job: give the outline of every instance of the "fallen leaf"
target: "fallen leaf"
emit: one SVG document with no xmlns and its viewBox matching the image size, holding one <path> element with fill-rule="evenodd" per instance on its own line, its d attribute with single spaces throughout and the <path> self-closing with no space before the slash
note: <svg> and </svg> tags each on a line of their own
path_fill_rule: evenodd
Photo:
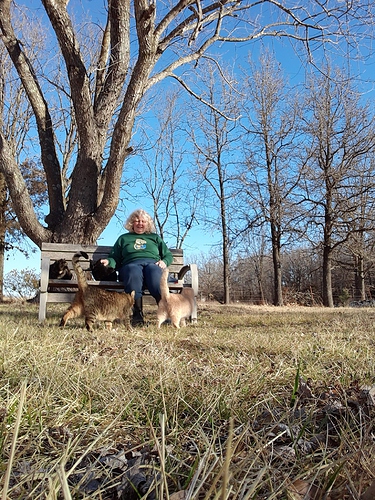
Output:
<svg viewBox="0 0 375 500">
<path fill-rule="evenodd" d="M 291 500 L 315 500 L 321 497 L 323 493 L 320 489 L 313 485 L 312 485 L 306 481 L 299 480 L 295 480 L 287 489 L 288 497 Z"/>
<path fill-rule="evenodd" d="M 300 400 L 312 399 L 313 397 L 312 391 L 307 382 L 306 382 L 301 378 L 300 377 L 299 382 L 298 393 Z"/>
<path fill-rule="evenodd" d="M 169 496 L 169 499 L 172 500 L 184 500 L 186 497 L 186 490 L 181 490 L 177 492 L 176 492 Z"/>
</svg>

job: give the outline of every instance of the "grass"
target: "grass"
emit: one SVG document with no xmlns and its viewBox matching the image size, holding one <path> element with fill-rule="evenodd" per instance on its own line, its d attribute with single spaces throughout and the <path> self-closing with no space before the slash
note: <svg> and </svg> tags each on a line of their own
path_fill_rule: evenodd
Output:
<svg viewBox="0 0 375 500">
<path fill-rule="evenodd" d="M 200 305 L 198 323 L 176 332 L 169 325 L 156 330 L 155 309 L 147 310 L 150 326 L 127 332 L 119 328 L 109 333 L 100 325 L 92 335 L 82 328 L 83 320 L 72 321 L 63 331 L 57 326 L 64 306 L 49 306 L 46 324 L 38 325 L 36 304 L 0 304 L 0 471 L 3 500 L 8 499 L 183 499 L 369 499 L 375 483 L 375 394 L 375 334 L 375 309 L 276 308 L 268 307 Z"/>
</svg>

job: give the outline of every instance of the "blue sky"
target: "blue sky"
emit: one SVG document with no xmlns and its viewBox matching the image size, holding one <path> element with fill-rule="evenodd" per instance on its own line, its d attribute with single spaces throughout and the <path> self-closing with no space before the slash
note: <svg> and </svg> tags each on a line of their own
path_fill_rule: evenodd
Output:
<svg viewBox="0 0 375 500">
<path fill-rule="evenodd" d="M 306 66 L 306 55 L 301 45 L 296 49 L 287 38 L 275 39 L 268 38 L 239 45 L 228 44 L 222 46 L 220 50 L 228 61 L 235 60 L 240 65 L 244 62 L 250 52 L 255 62 L 262 48 L 269 47 L 274 51 L 277 59 L 281 64 L 292 85 L 296 84 L 304 80 Z M 208 254 L 212 246 L 220 242 L 219 234 L 210 234 L 207 229 L 199 226 L 192 229 L 184 245 L 185 255 L 195 256 L 202 253 Z M 30 242 L 35 251 L 27 259 L 19 252 L 8 252 L 6 256 L 4 272 L 8 272 L 12 269 L 35 269 L 39 272 L 40 264 L 40 254 L 38 249 Z M 99 244 L 111 245 L 124 230 L 122 223 L 115 216 L 98 241 Z M 353 74 L 358 75 L 361 80 L 374 80 L 374 59 L 372 56 L 365 62 L 358 59 L 353 65 Z M 142 207 L 152 213 L 152 201 L 141 198 L 138 203 L 125 202 L 126 210 L 126 215 L 136 208 Z M 33 0 L 26 5 L 32 8 L 36 7 L 42 10 L 39 2 Z M 87 1 L 86 8 L 96 10 L 92 6 L 95 2 Z M 366 91 L 374 93 L 373 87 L 369 84 Z M 168 80 L 162 84 L 168 86 Z"/>
</svg>

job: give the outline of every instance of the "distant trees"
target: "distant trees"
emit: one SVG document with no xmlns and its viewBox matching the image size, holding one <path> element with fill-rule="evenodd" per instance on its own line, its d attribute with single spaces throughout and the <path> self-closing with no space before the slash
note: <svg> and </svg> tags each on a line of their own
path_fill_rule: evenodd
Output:
<svg viewBox="0 0 375 500">
<path fill-rule="evenodd" d="M 311 75 L 305 88 L 289 88 L 280 68 L 270 54 L 264 54 L 257 65 L 251 64 L 241 87 L 227 76 L 227 86 L 223 85 L 213 65 L 206 75 L 206 90 L 202 95 L 210 109 L 197 105 L 177 120 L 178 111 L 185 106 L 178 101 L 166 101 L 163 108 L 168 120 L 161 123 L 157 143 L 151 148 L 156 164 L 145 161 L 149 174 L 142 177 L 142 182 L 148 178 L 146 189 L 155 201 L 155 212 L 173 206 L 170 202 L 176 194 L 184 193 L 184 200 L 175 204 L 181 208 L 187 199 L 195 203 L 194 218 L 207 228 L 206 244 L 212 228 L 219 230 L 222 239 L 215 255 L 215 272 L 203 259 L 200 271 L 207 293 L 223 302 L 234 300 L 251 300 L 283 305 L 285 301 L 299 301 L 305 304 L 323 304 L 331 308 L 346 289 L 352 297 L 365 299 L 374 261 L 371 254 L 374 243 L 374 224 L 375 208 L 373 110 L 365 103 L 338 69 L 327 70 L 317 76 Z M 172 190 L 171 186 L 189 178 L 190 189 Z M 204 186 L 204 198 L 196 198 L 198 186 Z M 222 282 L 212 276 L 218 272 Z"/>
<path fill-rule="evenodd" d="M 361 101 L 349 78 L 338 69 L 327 67 L 319 76 L 311 75 L 304 90 L 288 89 L 282 74 L 269 56 L 261 58 L 258 68 L 251 66 L 245 91 L 247 99 L 243 101 L 241 124 L 247 132 L 244 152 L 237 151 L 238 162 L 242 161 L 246 168 L 242 171 L 234 168 L 242 182 L 236 214 L 241 214 L 242 228 L 236 227 L 238 239 L 242 238 L 242 251 L 232 255 L 230 285 L 233 290 L 232 299 L 240 293 L 244 299 L 247 282 L 247 300 L 270 301 L 276 305 L 283 305 L 284 299 L 300 301 L 306 304 L 319 303 L 331 308 L 346 295 L 364 300 L 367 296 L 365 278 L 368 283 L 375 260 L 370 253 L 374 247 L 375 186 L 374 171 L 375 136 L 373 132 L 375 123 L 374 110 Z M 251 247 L 250 242 L 261 237 L 264 244 L 257 250 Z M 232 177 L 229 189 L 235 186 Z M 270 287 L 270 276 L 274 282 Z M 223 292 L 225 298 L 225 282 Z"/>
<path fill-rule="evenodd" d="M 375 216 L 374 175 L 374 157 L 372 152 L 362 158 L 362 168 L 358 173 L 357 180 L 358 190 L 356 202 L 352 204 L 353 208 L 348 221 L 348 227 L 349 235 L 348 239 L 343 246 L 346 253 L 338 262 L 338 265 L 344 269 L 354 272 L 353 294 L 356 299 L 361 300 L 365 299 L 369 282 L 368 278 L 371 271 L 375 264 L 374 255 L 375 240 L 374 238 Z"/>
<path fill-rule="evenodd" d="M 31 107 L 27 101 L 25 92 L 17 77 L 4 48 L 0 46 L 0 127 L 16 160 L 23 177 L 35 211 L 41 217 L 41 207 L 45 204 L 46 196 L 46 185 L 44 171 L 35 159 L 28 142 L 31 125 Z M 25 242 L 25 234 L 20 225 L 15 213 L 12 201 L 10 197 L 6 177 L 0 167 L 0 300 L 3 300 L 3 285 L 4 255 L 6 250 L 17 249 L 28 255 L 28 246 Z M 29 25 L 29 31 L 32 39 L 35 32 Z M 38 50 L 37 43 L 32 48 Z M 22 19 L 18 21 L 22 23 Z"/>
<path fill-rule="evenodd" d="M 186 158 L 189 153 L 186 143 L 186 135 L 184 128 L 183 106 L 178 92 L 166 92 L 163 101 L 156 104 L 152 126 L 147 123 L 143 123 L 140 142 L 142 151 L 139 156 L 141 160 L 135 169 L 133 182 L 138 185 L 137 196 L 141 195 L 152 202 L 155 221 L 158 232 L 168 243 L 169 247 L 182 248 L 185 240 L 196 220 L 198 207 L 203 203 L 203 195 L 200 188 L 201 182 L 186 167 Z M 134 194 L 128 189 L 128 197 L 133 200 Z"/>
<path fill-rule="evenodd" d="M 320 242 L 322 254 L 322 284 L 323 304 L 331 308 L 334 304 L 332 290 L 332 269 L 335 250 L 349 240 L 353 234 L 364 232 L 363 215 L 365 210 L 371 221 L 375 218 L 372 210 L 368 211 L 369 206 L 365 204 L 366 194 L 371 193 L 371 198 L 375 197 L 374 164 L 371 158 L 375 151 L 375 138 L 374 131 L 375 119 L 367 107 L 360 104 L 358 94 L 354 89 L 349 79 L 339 71 L 335 71 L 328 67 L 322 76 L 310 78 L 304 106 L 304 133 L 306 144 L 303 172 L 303 184 L 305 191 L 304 204 L 306 208 L 305 218 L 310 229 L 307 234 L 315 238 Z M 372 232 L 375 228 L 370 224 L 366 228 Z"/>
<path fill-rule="evenodd" d="M 26 300 L 34 297 L 38 289 L 39 285 L 39 278 L 35 270 L 30 269 L 26 269 L 18 270 L 14 269 L 5 275 L 4 286 L 4 291 L 5 295 L 12 298 Z"/>
</svg>

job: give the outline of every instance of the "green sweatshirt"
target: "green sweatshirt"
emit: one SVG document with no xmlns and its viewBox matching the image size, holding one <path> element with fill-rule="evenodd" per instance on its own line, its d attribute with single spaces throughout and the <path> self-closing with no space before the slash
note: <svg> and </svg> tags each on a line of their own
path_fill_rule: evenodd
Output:
<svg viewBox="0 0 375 500">
<path fill-rule="evenodd" d="M 163 260 L 168 267 L 173 262 L 173 257 L 170 251 L 160 236 L 154 233 L 143 234 L 127 233 L 120 236 L 115 243 L 108 257 L 109 266 L 118 269 L 124 265 L 137 259 L 144 258 L 154 259 L 156 261 Z"/>
</svg>

